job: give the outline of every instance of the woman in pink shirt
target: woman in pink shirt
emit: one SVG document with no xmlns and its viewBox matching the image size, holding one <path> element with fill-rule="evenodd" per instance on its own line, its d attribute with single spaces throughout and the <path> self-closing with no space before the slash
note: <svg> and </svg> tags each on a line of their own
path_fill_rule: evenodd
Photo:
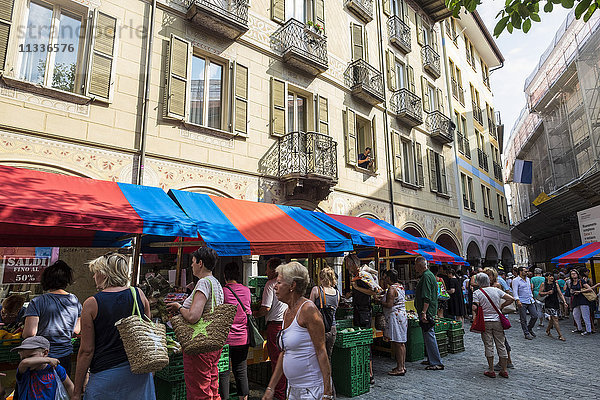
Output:
<svg viewBox="0 0 600 400">
<path fill-rule="evenodd" d="M 247 321 L 247 315 L 251 313 L 251 294 L 249 288 L 239 283 L 238 282 L 240 271 L 239 264 L 232 262 L 225 265 L 224 270 L 224 276 L 226 284 L 223 288 L 225 304 L 232 304 L 237 306 L 237 313 L 232 324 L 226 344 L 228 344 L 231 364 L 231 369 L 234 375 L 238 395 L 240 400 L 247 400 L 249 392 L 247 373 L 247 358 L 249 343 Z M 230 371 L 219 373 L 219 391 L 222 399 L 229 399 L 229 393 Z"/>
</svg>

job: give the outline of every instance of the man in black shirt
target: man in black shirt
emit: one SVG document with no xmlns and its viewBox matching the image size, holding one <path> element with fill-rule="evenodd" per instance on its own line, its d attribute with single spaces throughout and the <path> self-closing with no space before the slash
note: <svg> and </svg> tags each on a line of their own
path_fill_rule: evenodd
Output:
<svg viewBox="0 0 600 400">
<path fill-rule="evenodd" d="M 371 153 L 372 149 L 370 147 L 366 147 L 363 153 L 358 154 L 358 166 L 362 168 L 369 169 L 371 169 L 373 165 L 373 161 L 371 158 Z"/>
</svg>

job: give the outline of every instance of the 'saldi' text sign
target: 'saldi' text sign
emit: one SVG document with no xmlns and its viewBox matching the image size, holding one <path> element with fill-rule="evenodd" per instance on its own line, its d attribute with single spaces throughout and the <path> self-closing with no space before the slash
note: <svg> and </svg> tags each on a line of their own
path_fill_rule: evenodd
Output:
<svg viewBox="0 0 600 400">
<path fill-rule="evenodd" d="M 5 284 L 40 283 L 43 270 L 49 265 L 50 259 L 49 257 L 13 256 L 3 256 L 3 272 L 2 283 Z"/>
</svg>

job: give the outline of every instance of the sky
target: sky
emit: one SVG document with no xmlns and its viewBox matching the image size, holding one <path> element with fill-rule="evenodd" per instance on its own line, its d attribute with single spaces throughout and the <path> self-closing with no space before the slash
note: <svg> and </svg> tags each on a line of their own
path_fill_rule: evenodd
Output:
<svg viewBox="0 0 600 400">
<path fill-rule="evenodd" d="M 504 66 L 491 74 L 491 82 L 495 108 L 500 111 L 505 130 L 505 139 L 509 136 L 511 130 L 525 105 L 524 82 L 537 65 L 542 54 L 550 44 L 558 28 L 564 20 L 570 10 L 563 8 L 559 5 L 555 5 L 553 12 L 548 14 L 540 12 L 541 22 L 532 24 L 530 31 L 526 34 L 521 31 L 513 31 L 512 35 L 505 30 L 496 41 L 497 44 L 505 59 Z M 502 8 L 505 0 L 483 0 L 481 5 L 477 9 L 488 29 L 492 34 L 496 23 L 496 15 Z"/>
</svg>

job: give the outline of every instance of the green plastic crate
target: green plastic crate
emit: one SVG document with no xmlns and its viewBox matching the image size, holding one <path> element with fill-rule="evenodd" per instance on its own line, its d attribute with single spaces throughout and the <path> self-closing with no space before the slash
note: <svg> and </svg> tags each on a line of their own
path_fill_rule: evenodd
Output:
<svg viewBox="0 0 600 400">
<path fill-rule="evenodd" d="M 449 319 L 442 319 L 442 321 L 444 321 L 448 323 L 449 325 L 449 330 L 453 330 L 462 329 L 463 327 L 463 323 L 460 321 Z"/>
<path fill-rule="evenodd" d="M 342 320 L 336 320 L 336 329 L 338 330 L 342 330 L 348 328 L 353 327 L 353 320 L 349 319 L 344 319 Z"/>
<path fill-rule="evenodd" d="M 461 338 L 464 336 L 465 332 L 463 328 L 459 328 L 455 329 L 451 329 L 447 331 L 448 336 L 451 340 L 454 338 Z"/>
<path fill-rule="evenodd" d="M 434 327 L 434 332 L 438 333 L 439 332 L 445 332 L 449 330 L 450 326 L 450 325 L 448 322 L 444 321 L 437 321 Z"/>
<path fill-rule="evenodd" d="M 353 309 L 351 308 L 346 308 L 338 307 L 336 311 L 336 315 L 335 316 L 336 320 L 352 319 L 353 317 Z"/>
<path fill-rule="evenodd" d="M 438 343 L 438 349 L 441 357 L 447 356 L 448 354 L 448 345 L 447 343 L 443 343 L 443 344 Z"/>
<path fill-rule="evenodd" d="M 440 343 L 447 343 L 448 341 L 448 337 L 446 333 L 447 332 L 436 332 L 435 334 L 436 338 L 436 342 L 437 340 L 438 344 Z"/>
<path fill-rule="evenodd" d="M 373 343 L 373 331 L 371 328 L 367 329 L 357 329 L 353 332 L 348 332 L 338 331 L 336 335 L 335 347 L 345 348 L 363 345 L 367 345 Z"/>
<path fill-rule="evenodd" d="M 338 373 L 354 375 L 360 374 L 368 371 L 370 359 L 370 348 L 366 345 L 358 346 L 347 348 L 334 348 L 332 353 L 331 360 L 332 368 L 338 370 Z"/>
<path fill-rule="evenodd" d="M 465 351 L 464 343 L 452 343 L 448 344 L 448 352 L 454 354 Z"/>
<path fill-rule="evenodd" d="M 174 354 L 169 357 L 169 364 L 165 368 L 161 370 L 156 372 L 156 377 L 161 379 L 165 381 L 172 382 L 179 381 L 184 379 L 183 354 Z"/>
<path fill-rule="evenodd" d="M 268 280 L 268 276 L 251 276 L 253 277 L 249 277 L 248 286 L 250 287 L 259 288 L 263 288 L 266 284 Z"/>
<path fill-rule="evenodd" d="M 370 381 L 368 369 L 366 369 L 363 374 L 353 375 L 346 373 L 342 373 L 334 368 L 332 371 L 332 377 L 335 387 L 337 393 L 349 397 L 354 397 L 369 392 L 370 386 L 369 381 Z"/>
<path fill-rule="evenodd" d="M 181 380 L 182 381 L 172 382 L 163 380 L 157 377 L 154 378 L 155 385 L 156 400 L 186 400 L 186 390 L 185 381 Z"/>
</svg>

